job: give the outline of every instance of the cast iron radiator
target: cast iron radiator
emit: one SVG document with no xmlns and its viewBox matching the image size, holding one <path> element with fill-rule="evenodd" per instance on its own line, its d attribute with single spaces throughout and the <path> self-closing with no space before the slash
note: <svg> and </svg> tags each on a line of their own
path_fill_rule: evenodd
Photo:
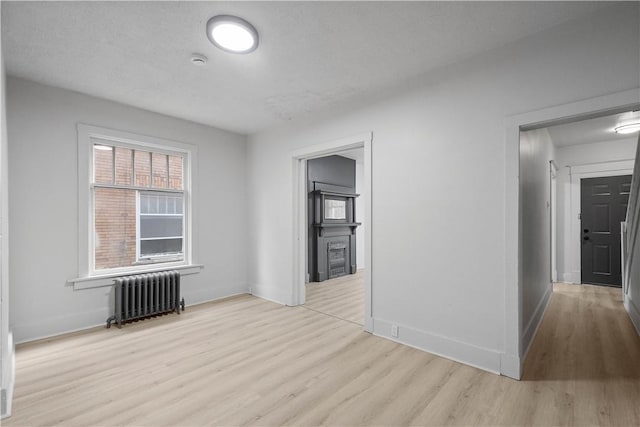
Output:
<svg viewBox="0 0 640 427">
<path fill-rule="evenodd" d="M 127 276 L 115 279 L 115 314 L 107 319 L 107 329 L 115 321 L 119 328 L 126 322 L 145 318 L 175 311 L 178 315 L 184 308 L 184 299 L 180 299 L 180 273 L 176 271 L 165 271 L 161 272 Z"/>
</svg>

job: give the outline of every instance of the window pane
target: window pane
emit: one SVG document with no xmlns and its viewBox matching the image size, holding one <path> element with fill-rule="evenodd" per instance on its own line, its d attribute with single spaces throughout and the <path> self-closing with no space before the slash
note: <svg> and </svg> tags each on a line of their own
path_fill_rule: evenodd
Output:
<svg viewBox="0 0 640 427">
<path fill-rule="evenodd" d="M 95 188 L 94 192 L 95 206 L 94 218 L 95 228 L 94 246 L 95 250 L 95 269 L 98 270 L 110 268 L 132 266 L 136 260 L 136 190 L 101 188 Z"/>
<path fill-rule="evenodd" d="M 140 247 L 141 257 L 147 257 L 165 255 L 182 255 L 182 237 L 177 239 L 146 240 L 140 241 Z"/>
<path fill-rule="evenodd" d="M 147 238 L 174 237 L 181 237 L 183 233 L 183 216 L 149 216 L 141 215 L 140 222 L 140 238 Z"/>
<path fill-rule="evenodd" d="M 152 160 L 153 182 L 152 187 L 157 188 L 161 188 L 163 189 L 168 187 L 168 156 L 164 154 L 152 153 Z"/>
<path fill-rule="evenodd" d="M 134 156 L 135 172 L 135 185 L 142 187 L 149 187 L 150 185 L 151 157 L 151 153 L 143 151 L 135 150 Z"/>
<path fill-rule="evenodd" d="M 179 190 L 183 189 L 183 158 L 180 156 L 169 156 L 169 188 Z"/>
<path fill-rule="evenodd" d="M 94 182 L 100 184 L 113 184 L 113 147 L 99 144 L 94 144 Z"/>
<path fill-rule="evenodd" d="M 132 185 L 133 166 L 133 162 L 132 155 L 133 150 L 125 148 L 117 147 L 115 149 L 115 163 L 116 184 L 121 185 Z"/>
</svg>

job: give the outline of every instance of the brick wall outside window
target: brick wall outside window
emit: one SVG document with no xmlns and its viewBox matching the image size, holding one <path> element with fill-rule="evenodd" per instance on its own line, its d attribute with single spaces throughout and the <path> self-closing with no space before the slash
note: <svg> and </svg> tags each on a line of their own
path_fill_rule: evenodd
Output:
<svg viewBox="0 0 640 427">
<path fill-rule="evenodd" d="M 95 270 L 131 266 L 136 262 L 136 190 L 101 188 L 95 188 L 95 266 Z"/>
<path fill-rule="evenodd" d="M 94 187 L 94 217 L 95 233 L 94 238 L 95 254 L 94 265 L 96 270 L 133 266 L 136 261 L 136 208 L 137 190 L 129 189 Z M 110 147 L 111 149 L 94 148 L 94 178 L 96 184 L 134 185 L 147 188 L 152 180 L 153 189 L 183 189 L 182 157 L 142 151 L 135 150 L 119 147 Z M 153 164 L 153 177 L 150 176 Z M 133 167 L 135 163 L 135 178 Z"/>
</svg>

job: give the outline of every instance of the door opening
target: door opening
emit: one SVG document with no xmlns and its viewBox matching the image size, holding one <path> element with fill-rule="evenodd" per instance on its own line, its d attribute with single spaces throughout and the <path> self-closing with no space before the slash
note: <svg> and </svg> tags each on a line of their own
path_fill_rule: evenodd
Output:
<svg viewBox="0 0 640 427">
<path fill-rule="evenodd" d="M 364 331 L 373 332 L 371 292 L 372 285 L 371 228 L 371 132 L 324 144 L 303 148 L 292 153 L 294 194 L 294 272 L 290 305 L 306 305 L 308 308 L 363 325 Z M 342 182 L 329 182 L 332 176 L 311 180 L 316 182 L 309 186 L 309 162 L 318 159 L 331 157 L 346 163 L 355 156 L 361 176 L 357 183 L 351 177 L 355 188 L 346 188 Z M 327 295 L 322 288 L 314 287 L 318 284 L 332 282 L 337 293 Z M 341 310 L 340 299 L 352 298 Z M 328 302 L 332 305 L 331 312 L 327 312 Z M 366 266 L 365 270 L 358 270 L 358 265 Z"/>
<path fill-rule="evenodd" d="M 362 194 L 362 168 L 356 167 L 363 164 L 364 148 L 359 148 L 331 155 L 307 160 L 308 226 L 308 282 L 305 287 L 305 307 L 344 320 L 362 325 L 364 321 L 364 264 L 359 243 L 364 239 L 362 227 L 363 223 L 359 211 Z"/>
<path fill-rule="evenodd" d="M 579 231 L 580 224 L 574 225 L 578 217 L 573 188 L 575 176 L 593 177 L 592 173 L 610 170 L 616 174 L 633 165 L 634 152 L 632 158 L 602 159 L 620 155 L 617 150 L 603 150 L 596 160 L 576 159 L 572 166 L 556 157 L 552 146 L 550 153 L 538 150 L 550 145 L 528 144 L 523 151 L 522 134 L 534 130 L 542 131 L 549 127 L 605 117 L 621 113 L 638 112 L 640 90 L 634 89 L 603 96 L 529 112 L 507 118 L 505 146 L 506 161 L 505 182 L 506 201 L 505 208 L 505 301 L 505 352 L 501 359 L 501 373 L 514 378 L 520 378 L 527 353 L 550 299 L 551 280 L 553 276 L 551 247 L 555 245 L 557 280 L 580 283 L 579 253 L 581 241 L 563 238 L 574 231 Z M 556 190 L 556 245 L 552 244 L 553 225 L 547 222 L 552 212 L 544 212 L 552 206 L 549 178 L 549 159 L 555 159 L 558 166 Z M 568 247 L 573 245 L 577 248 L 578 256 L 573 249 L 570 257 L 562 255 Z M 598 147 L 597 141 L 583 141 L 575 143 Z M 614 127 L 608 128 L 604 135 L 610 135 Z M 573 270 L 576 260 L 578 264 L 577 271 Z M 523 153 L 527 157 L 523 164 L 522 157 Z M 542 270 L 544 278 L 538 275 Z"/>
</svg>

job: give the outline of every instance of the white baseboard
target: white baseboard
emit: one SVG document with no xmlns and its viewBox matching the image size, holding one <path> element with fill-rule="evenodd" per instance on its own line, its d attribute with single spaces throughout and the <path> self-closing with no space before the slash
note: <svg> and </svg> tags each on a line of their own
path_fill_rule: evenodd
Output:
<svg viewBox="0 0 640 427">
<path fill-rule="evenodd" d="M 75 332 L 106 325 L 106 319 L 113 314 L 113 302 L 110 296 L 104 307 L 90 311 L 70 313 L 52 317 L 42 318 L 22 322 L 18 320 L 12 326 L 14 336 L 16 344 L 54 337 L 60 335 Z M 222 288 L 202 289 L 191 290 L 183 288 L 181 292 L 189 306 L 190 305 L 212 301 L 234 295 L 248 293 L 248 285 L 238 284 Z"/>
<path fill-rule="evenodd" d="M 534 312 L 532 317 L 525 328 L 522 335 L 521 341 L 523 350 L 520 359 L 522 365 L 525 360 L 535 336 L 550 302 L 553 291 L 553 285 L 550 283 Z"/>
<path fill-rule="evenodd" d="M 12 401 L 15 382 L 15 346 L 13 340 L 13 336 L 10 331 L 8 335 L 7 352 L 7 358 L 6 365 L 3 361 L 3 368 L 7 366 L 8 372 L 4 372 L 2 380 L 3 384 L 0 388 L 1 403 L 0 414 L 0 419 L 4 419 L 11 416 L 12 410 Z"/>
<path fill-rule="evenodd" d="M 398 337 L 391 336 L 392 322 L 374 318 L 373 321 L 373 334 L 414 348 L 487 371 L 496 374 L 500 374 L 501 354 L 497 351 L 480 347 L 438 335 L 404 326 L 398 324 Z"/>
<path fill-rule="evenodd" d="M 573 272 L 565 273 L 562 274 L 562 281 L 566 283 L 570 283 L 579 284 L 581 283 L 581 274 L 578 270 L 577 272 Z"/>
<path fill-rule="evenodd" d="M 290 300 L 287 298 L 283 295 L 280 296 L 281 292 L 275 291 L 270 292 L 266 290 L 260 289 L 255 286 L 251 286 L 249 289 L 249 293 L 252 295 L 262 299 L 282 305 L 291 305 L 284 302 Z"/>
<path fill-rule="evenodd" d="M 522 365 L 521 360 L 519 356 L 504 353 L 501 354 L 500 367 L 500 374 L 507 377 L 517 380 L 521 379 Z"/>
<path fill-rule="evenodd" d="M 238 296 L 245 295 L 251 295 L 249 294 L 248 290 L 244 292 L 240 292 L 224 296 L 213 298 L 208 300 L 200 301 L 195 302 L 188 304 L 185 303 L 185 307 L 192 307 L 204 304 L 230 299 Z"/>
<path fill-rule="evenodd" d="M 181 287 L 182 296 L 185 300 L 187 306 L 203 303 L 214 301 L 219 299 L 237 295 L 249 293 L 249 286 L 246 284 L 238 284 L 234 285 L 221 287 L 214 287 L 192 290 L 187 287 Z"/>
<path fill-rule="evenodd" d="M 364 331 L 369 333 L 373 333 L 374 323 L 373 317 L 367 316 L 365 316 L 364 325 Z"/>
<path fill-rule="evenodd" d="M 106 325 L 106 319 L 112 315 L 112 309 L 106 307 L 96 310 L 83 312 L 71 313 L 54 317 L 42 318 L 31 321 L 24 322 L 16 321 L 12 326 L 16 344 L 21 344 L 27 342 L 48 338 L 64 334 Z"/>
<path fill-rule="evenodd" d="M 624 306 L 629 315 L 638 335 L 640 336 L 640 310 L 635 304 L 632 299 L 627 296 L 624 300 Z"/>
</svg>

